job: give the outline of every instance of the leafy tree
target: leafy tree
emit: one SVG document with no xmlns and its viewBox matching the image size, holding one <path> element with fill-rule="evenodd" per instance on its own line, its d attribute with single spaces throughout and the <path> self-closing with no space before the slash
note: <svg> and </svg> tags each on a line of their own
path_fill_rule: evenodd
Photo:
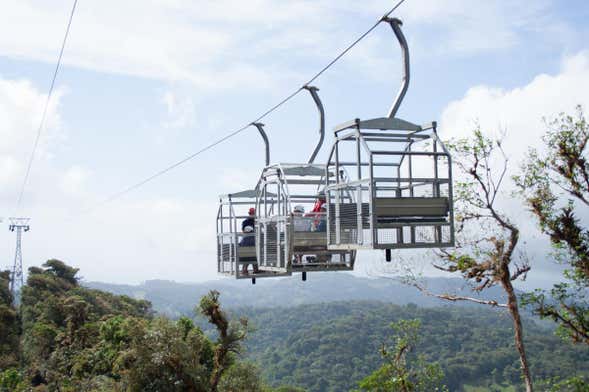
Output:
<svg viewBox="0 0 589 392">
<path fill-rule="evenodd" d="M 237 363 L 226 371 L 223 375 L 219 383 L 218 390 L 222 392 L 263 392 L 268 391 L 263 382 L 260 376 L 260 371 L 253 363 L 242 362 L 244 363 Z"/>
<path fill-rule="evenodd" d="M 162 317 L 154 317 L 149 302 L 89 289 L 79 285 L 78 270 L 58 260 L 50 260 L 41 267 L 30 268 L 27 283 L 22 290 L 23 333 L 21 338 L 23 349 L 23 367 L 18 371 L 13 369 L 0 374 L 0 387 L 11 390 L 22 385 L 42 390 L 67 392 L 80 391 L 182 391 L 195 392 L 216 391 L 227 370 L 228 376 L 223 385 L 253 385 L 256 381 L 255 369 L 242 366 L 237 357 L 247 330 L 247 322 L 244 318 L 237 323 L 229 319 L 221 309 L 218 291 L 204 297 L 199 308 L 217 329 L 219 338 L 213 343 L 192 320 L 185 317 L 175 321 Z"/>
<path fill-rule="evenodd" d="M 0 373 L 0 392 L 24 392 L 26 389 L 22 376 L 17 369 L 11 368 L 13 369 L 8 369 Z"/>
<path fill-rule="evenodd" d="M 512 282 L 520 277 L 524 277 L 531 268 L 525 261 L 517 265 L 518 257 L 516 252 L 519 244 L 519 230 L 515 223 L 497 205 L 497 197 L 501 192 L 508 165 L 508 160 L 503 151 L 500 140 L 493 140 L 484 135 L 480 128 L 476 128 L 471 138 L 460 139 L 448 144 L 453 153 L 454 161 L 464 179 L 455 183 L 455 207 L 457 226 L 457 244 L 454 250 L 440 250 L 438 254 L 442 262 L 434 267 L 452 273 L 460 273 L 464 279 L 474 284 L 473 289 L 477 292 L 496 286 L 501 287 L 507 296 L 507 301 L 504 305 L 492 300 L 483 300 L 471 297 L 446 294 L 434 294 L 439 298 L 451 301 L 459 301 L 464 300 L 507 309 L 513 321 L 515 346 L 519 355 L 522 374 L 528 392 L 534 390 L 524 344 L 523 331 L 518 301 Z M 416 287 L 427 293 L 431 294 L 422 286 L 415 282 Z"/>
<path fill-rule="evenodd" d="M 218 299 L 220 294 L 218 291 L 212 290 L 210 293 L 202 298 L 199 305 L 200 311 L 207 318 L 209 322 L 215 326 L 219 335 L 214 348 L 214 367 L 210 379 L 211 391 L 216 392 L 222 376 L 225 371 L 233 362 L 235 354 L 239 354 L 242 347 L 241 343 L 247 337 L 247 319 L 241 318 L 238 323 L 230 322 L 225 314 L 221 309 Z"/>
<path fill-rule="evenodd" d="M 584 377 L 575 377 L 562 381 L 558 382 L 551 387 L 551 392 L 585 392 L 589 391 L 589 381 Z"/>
<path fill-rule="evenodd" d="M 543 137 L 545 151 L 541 152 L 536 149 L 530 149 L 520 175 L 515 177 L 516 183 L 528 206 L 537 219 L 541 231 L 549 237 L 554 249 L 553 255 L 556 261 L 568 267 L 564 275 L 565 281 L 557 284 L 548 292 L 540 290 L 527 294 L 524 299 L 540 317 L 552 319 L 559 324 L 561 334 L 577 342 L 589 343 L 589 303 L 586 298 L 589 287 L 589 229 L 578 218 L 586 213 L 589 206 L 589 165 L 588 156 L 589 126 L 581 107 L 577 107 L 576 116 L 563 114 L 547 124 L 547 131 Z"/>
<path fill-rule="evenodd" d="M 382 346 L 381 355 L 385 362 L 382 366 L 359 383 L 360 390 L 365 391 L 386 392 L 390 391 L 411 392 L 448 391 L 446 387 L 442 385 L 443 373 L 438 364 L 428 364 L 422 355 L 409 362 L 408 357 L 414 349 L 419 340 L 419 332 L 420 320 L 401 320 L 390 325 L 395 332 L 395 344 L 390 347 Z"/>
<path fill-rule="evenodd" d="M 10 271 L 0 271 L 0 371 L 16 365 L 18 360 L 18 339 L 19 321 L 17 312 L 13 305 L 13 299 L 10 290 Z"/>
<path fill-rule="evenodd" d="M 79 270 L 79 269 L 68 266 L 63 262 L 59 260 L 55 259 L 51 259 L 42 265 L 45 267 L 45 273 L 49 273 L 74 285 L 77 285 L 78 279 L 76 276 Z"/>
</svg>

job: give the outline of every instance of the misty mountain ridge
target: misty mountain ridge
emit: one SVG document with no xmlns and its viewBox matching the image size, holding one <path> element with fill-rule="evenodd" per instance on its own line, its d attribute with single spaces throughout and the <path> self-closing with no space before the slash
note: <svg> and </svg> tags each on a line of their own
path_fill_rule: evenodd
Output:
<svg viewBox="0 0 589 392">
<path fill-rule="evenodd" d="M 83 282 L 85 286 L 134 298 L 149 300 L 157 312 L 174 317 L 193 314 L 193 309 L 199 298 L 211 290 L 218 290 L 221 294 L 221 301 L 226 308 L 232 308 L 248 306 L 255 307 L 290 307 L 299 305 L 341 301 L 376 301 L 401 305 L 412 303 L 424 307 L 435 307 L 460 304 L 464 306 L 478 306 L 464 301 L 452 303 L 421 293 L 417 288 L 404 284 L 393 278 L 374 278 L 358 277 L 348 273 L 329 273 L 309 274 L 308 279 L 305 283 L 296 277 L 269 279 L 259 279 L 254 286 L 249 280 L 222 279 L 198 283 L 182 283 L 165 280 L 149 280 L 137 285 L 114 284 L 99 282 Z M 479 294 L 472 292 L 461 278 L 427 278 L 423 280 L 431 293 L 445 293 L 467 295 L 475 298 L 502 301 L 505 296 L 500 288 L 494 287 Z"/>
</svg>

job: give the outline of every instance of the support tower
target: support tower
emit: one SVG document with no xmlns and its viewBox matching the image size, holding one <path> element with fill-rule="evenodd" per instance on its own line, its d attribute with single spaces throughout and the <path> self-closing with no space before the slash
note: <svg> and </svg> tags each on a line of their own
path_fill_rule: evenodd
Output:
<svg viewBox="0 0 589 392">
<path fill-rule="evenodd" d="M 14 263 L 12 269 L 11 275 L 10 290 L 14 300 L 18 292 L 24 284 L 22 262 L 22 250 L 21 246 L 22 236 L 22 231 L 26 232 L 30 230 L 29 222 L 30 218 L 10 218 L 9 230 L 15 232 L 16 232 L 16 243 Z"/>
</svg>

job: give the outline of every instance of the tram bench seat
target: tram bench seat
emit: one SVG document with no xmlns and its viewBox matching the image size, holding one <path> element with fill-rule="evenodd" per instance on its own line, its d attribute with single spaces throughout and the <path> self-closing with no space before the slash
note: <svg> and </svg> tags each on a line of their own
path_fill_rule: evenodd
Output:
<svg viewBox="0 0 589 392">
<path fill-rule="evenodd" d="M 238 249 L 238 254 L 240 258 L 240 259 L 247 258 L 252 258 L 250 257 L 256 258 L 256 247 L 254 246 L 239 246 Z"/>
<path fill-rule="evenodd" d="M 293 239 L 293 244 L 295 248 L 325 248 L 327 245 L 327 236 L 325 231 L 321 232 L 300 232 L 296 231 L 298 232 L 294 232 Z"/>
<path fill-rule="evenodd" d="M 256 246 L 238 246 L 237 250 L 239 258 L 239 262 L 257 263 Z M 222 255 L 230 255 L 230 250 L 231 244 L 223 244 L 223 250 Z"/>
<path fill-rule="evenodd" d="M 446 222 L 449 212 L 449 201 L 447 197 L 380 197 L 375 199 L 373 208 L 376 217 L 377 225 L 381 227 L 392 224 L 407 223 L 420 223 L 424 224 L 431 223 L 433 224 Z M 340 216 L 344 217 L 348 225 L 355 225 L 357 204 L 355 203 L 342 203 L 340 206 Z M 363 228 L 367 230 L 370 226 L 369 219 L 369 203 L 362 203 L 362 214 Z M 330 213 L 335 214 L 335 206 L 330 207 Z"/>
<path fill-rule="evenodd" d="M 404 218 L 411 217 L 436 218 L 446 217 L 449 212 L 449 202 L 447 197 L 403 197 L 399 198 L 391 197 L 386 198 L 376 198 L 374 208 L 377 219 Z"/>
</svg>

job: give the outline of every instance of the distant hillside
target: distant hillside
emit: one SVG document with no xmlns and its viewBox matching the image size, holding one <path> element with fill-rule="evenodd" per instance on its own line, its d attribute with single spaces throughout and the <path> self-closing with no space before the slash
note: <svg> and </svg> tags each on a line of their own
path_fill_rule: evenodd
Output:
<svg viewBox="0 0 589 392">
<path fill-rule="evenodd" d="M 403 306 L 366 301 L 350 301 L 282 308 L 245 308 L 232 310 L 235 314 L 247 316 L 255 331 L 247 341 L 248 357 L 256 361 L 266 379 L 273 384 L 284 384 L 301 386 L 311 392 L 346 391 L 357 386 L 357 382 L 381 365 L 379 350 L 392 335 L 391 322 L 401 319 L 421 319 L 420 342 L 416 352 L 425 355 L 428 361 L 438 361 L 445 374 L 445 382 L 451 391 L 523 391 L 518 357 L 514 348 L 512 322 L 507 313 L 500 309 L 452 307 L 444 308 L 422 308 L 411 305 Z M 560 339 L 552 332 L 547 331 L 529 319 L 525 319 L 525 341 L 531 367 L 539 392 L 548 390 L 542 382 L 555 376 L 570 377 L 589 374 L 589 350 L 583 345 L 576 345 Z M 203 323 L 204 328 L 212 329 Z"/>
<path fill-rule="evenodd" d="M 121 285 L 86 281 L 85 286 L 114 293 L 151 301 L 155 310 L 170 316 L 191 315 L 194 305 L 198 299 L 212 289 L 216 289 L 222 293 L 224 307 L 231 308 L 244 306 L 263 307 L 283 306 L 288 307 L 306 304 L 340 301 L 362 300 L 377 301 L 401 305 L 412 303 L 420 306 L 431 307 L 448 305 L 448 303 L 422 294 L 415 288 L 400 283 L 394 279 L 357 277 L 348 273 L 310 273 L 306 282 L 302 282 L 298 276 L 279 279 L 260 279 L 255 286 L 248 280 L 235 281 L 227 278 L 201 283 L 180 283 L 172 281 L 156 280 L 147 281 L 139 285 Z M 471 295 L 470 290 L 464 288 L 464 280 L 457 278 L 432 278 L 427 280 L 428 287 L 434 292 L 453 292 L 461 289 Z M 492 289 L 484 292 L 484 298 L 501 299 L 500 289 Z"/>
</svg>

